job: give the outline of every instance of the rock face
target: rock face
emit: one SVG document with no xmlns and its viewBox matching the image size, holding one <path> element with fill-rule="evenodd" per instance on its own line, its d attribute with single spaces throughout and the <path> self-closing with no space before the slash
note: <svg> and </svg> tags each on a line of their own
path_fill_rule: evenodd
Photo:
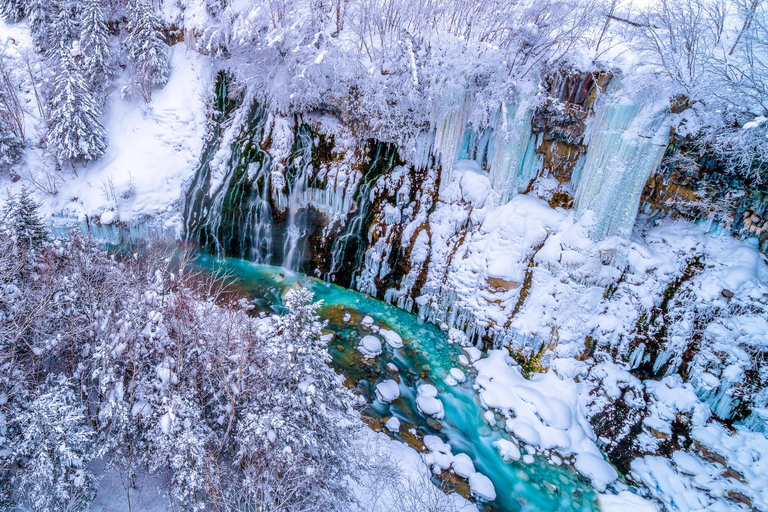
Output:
<svg viewBox="0 0 768 512">
<path fill-rule="evenodd" d="M 668 132 L 668 110 L 627 98 L 618 78 L 605 73 L 560 73 L 547 81 L 548 98 L 536 104 L 507 105 L 499 114 L 499 123 L 477 128 L 459 115 L 442 120 L 408 151 L 414 161 L 405 161 L 396 146 L 362 137 L 332 115 L 321 111 L 285 119 L 257 105 L 231 106 L 239 100 L 222 101 L 205 156 L 188 192 L 185 213 L 186 234 L 209 251 L 287 267 L 369 294 L 449 328 L 466 343 L 508 349 L 527 376 L 551 368 L 581 382 L 588 419 L 615 466 L 651 487 L 653 471 L 635 464 L 644 456 L 672 456 L 706 444 L 703 433 L 714 422 L 743 422 L 754 430 L 765 430 L 768 377 L 763 334 L 768 331 L 768 271 L 759 252 L 733 239 L 708 235 L 706 228 L 673 218 L 710 219 L 739 237 L 753 237 L 764 251 L 767 243 L 768 188 L 725 176 L 714 159 L 691 157 L 690 142 Z M 421 392 L 426 414 L 440 414 L 433 396 Z M 378 338 L 366 349 L 372 358 L 382 346 Z M 403 341 L 383 336 L 395 348 Z M 643 217 L 635 223 L 639 203 Z"/>
<path fill-rule="evenodd" d="M 762 251 L 768 251 L 768 185 L 743 178 L 726 172 L 725 164 L 717 159 L 715 155 L 699 155 L 692 146 L 694 142 L 674 133 L 670 145 L 659 171 L 649 179 L 643 192 L 643 210 L 653 214 L 669 214 L 691 219 L 710 221 L 742 238 L 754 237 Z"/>
</svg>

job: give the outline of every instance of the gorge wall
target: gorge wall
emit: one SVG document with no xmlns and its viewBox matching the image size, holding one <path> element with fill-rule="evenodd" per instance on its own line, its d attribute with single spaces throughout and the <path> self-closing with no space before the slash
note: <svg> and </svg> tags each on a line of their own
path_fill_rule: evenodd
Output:
<svg viewBox="0 0 768 512">
<path fill-rule="evenodd" d="M 455 339 L 487 348 L 506 347 L 527 372 L 552 370 L 584 382 L 584 407 L 606 452 L 618 467 L 651 490 L 661 483 L 638 462 L 645 456 L 668 456 L 695 446 L 717 459 L 711 428 L 765 430 L 768 376 L 763 348 L 768 327 L 768 269 L 759 250 L 768 250 L 767 188 L 721 172 L 723 164 L 712 156 L 698 157 L 688 139 L 676 129 L 682 107 L 658 101 L 607 73 L 559 72 L 546 81 L 543 94 L 501 107 L 486 127 L 468 123 L 471 98 L 463 98 L 405 148 L 363 137 L 335 111 L 315 111 L 285 118 L 239 93 L 229 93 L 227 75 L 219 73 L 215 112 L 204 156 L 187 194 L 184 216 L 187 236 L 212 253 L 283 266 L 364 292 L 439 324 Z M 754 504 L 765 498 L 739 483 L 743 470 L 726 461 L 716 476 L 739 488 L 733 500 Z M 688 398 L 669 402 L 669 393 Z M 710 489 L 706 499 L 721 499 Z M 711 236 L 712 230 L 734 237 Z"/>
</svg>

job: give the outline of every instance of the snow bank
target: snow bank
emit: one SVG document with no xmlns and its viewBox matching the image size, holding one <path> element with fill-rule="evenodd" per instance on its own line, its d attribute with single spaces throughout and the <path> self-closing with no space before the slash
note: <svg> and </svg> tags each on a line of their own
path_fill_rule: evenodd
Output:
<svg viewBox="0 0 768 512">
<path fill-rule="evenodd" d="M 506 418 L 506 428 L 522 441 L 542 450 L 553 450 L 564 456 L 576 456 L 576 469 L 590 479 L 598 490 L 603 490 L 617 478 L 617 471 L 604 460 L 595 442 L 591 428 L 579 410 L 578 385 L 572 380 L 562 380 L 552 371 L 542 374 L 534 374 L 529 381 L 521 373 L 519 367 L 510 365 L 509 357 L 504 350 L 493 350 L 488 353 L 488 357 L 474 363 L 478 373 L 476 380 L 484 406 L 497 410 Z M 499 443 L 496 448 L 512 451 L 508 455 L 517 455 L 507 443 Z"/>
</svg>

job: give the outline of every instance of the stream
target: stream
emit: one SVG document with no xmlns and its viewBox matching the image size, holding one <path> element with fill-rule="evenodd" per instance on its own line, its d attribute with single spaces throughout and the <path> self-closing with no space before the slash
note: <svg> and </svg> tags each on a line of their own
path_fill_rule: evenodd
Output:
<svg viewBox="0 0 768 512">
<path fill-rule="evenodd" d="M 451 446 L 453 455 L 464 453 L 470 457 L 476 470 L 489 478 L 495 487 L 496 499 L 478 506 L 489 511 L 598 511 L 595 492 L 588 481 L 567 464 L 555 466 L 538 454 L 531 463 L 512 460 L 504 462 L 493 442 L 511 438 L 504 429 L 489 425 L 483 418 L 484 408 L 474 387 L 474 369 L 459 362 L 465 352 L 460 345 L 449 343 L 448 336 L 435 325 L 423 321 L 419 317 L 361 293 L 277 267 L 256 264 L 234 258 L 216 259 L 202 255 L 198 261 L 203 268 L 216 268 L 228 272 L 238 289 L 249 296 L 259 310 L 281 312 L 282 295 L 290 288 L 299 284 L 313 290 L 315 299 L 324 301 L 319 313 L 328 323 L 326 331 L 334 335 L 328 346 L 334 365 L 369 403 L 363 412 L 369 426 L 379 426 L 392 437 L 424 451 L 420 441 L 426 435 L 435 435 Z M 380 337 L 383 352 L 367 360 L 357 348 L 364 335 L 376 335 L 377 329 L 391 329 L 402 338 L 403 348 L 393 348 Z M 436 420 L 421 413 L 416 404 L 418 386 L 427 383 L 434 385 L 444 409 L 444 418 Z M 399 380 L 399 397 L 388 405 L 376 398 L 375 385 L 386 379 Z M 449 385 L 446 380 L 452 367 L 461 369 L 467 377 L 463 383 Z M 382 426 L 391 416 L 397 417 L 401 425 L 398 432 L 390 432 Z M 373 318 L 373 326 L 362 325 L 365 316 Z"/>
</svg>

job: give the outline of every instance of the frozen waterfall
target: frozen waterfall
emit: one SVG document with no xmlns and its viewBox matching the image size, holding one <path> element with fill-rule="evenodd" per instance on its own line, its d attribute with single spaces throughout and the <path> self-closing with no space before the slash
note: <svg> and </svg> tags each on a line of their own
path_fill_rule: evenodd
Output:
<svg viewBox="0 0 768 512">
<path fill-rule="evenodd" d="M 593 118 L 589 120 L 585 141 L 588 147 L 583 163 L 572 179 L 576 188 L 575 207 L 579 216 L 589 211 L 593 212 L 595 221 L 590 233 L 593 238 L 598 240 L 611 236 L 629 237 L 635 221 L 643 189 L 651 173 L 657 169 L 668 145 L 670 133 L 670 118 L 668 104 L 634 99 L 623 90 L 618 79 L 614 79 L 603 96 L 598 99 Z"/>
</svg>

